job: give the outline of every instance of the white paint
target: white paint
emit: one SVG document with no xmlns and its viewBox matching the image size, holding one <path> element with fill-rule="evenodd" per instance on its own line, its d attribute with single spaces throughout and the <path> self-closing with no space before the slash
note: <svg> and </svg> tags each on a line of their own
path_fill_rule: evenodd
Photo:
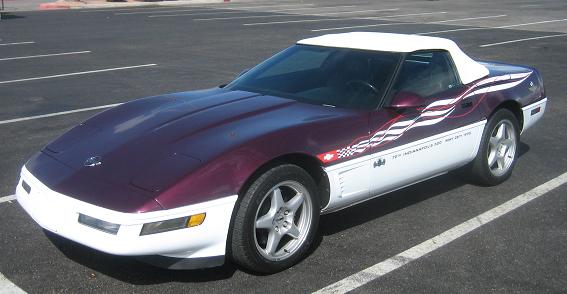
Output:
<svg viewBox="0 0 567 294">
<path fill-rule="evenodd" d="M 544 5 L 537 5 L 532 4 L 528 5 L 521 5 L 518 7 L 523 8 L 537 7 L 541 7 Z"/>
<path fill-rule="evenodd" d="M 16 45 L 33 44 L 35 44 L 35 41 L 27 41 L 25 42 L 6 43 L 0 43 L 0 46 L 5 46 Z"/>
<path fill-rule="evenodd" d="M 284 15 L 274 15 L 250 16 L 230 17 L 208 18 L 194 19 L 194 21 L 201 21 L 222 20 L 243 19 L 266 18 L 270 18 L 293 17 L 301 17 L 307 15 L 297 14 L 288 14 Z M 317 16 L 338 15 L 348 14 L 361 13 L 366 13 L 373 12 L 388 11 L 383 9 L 377 9 L 375 10 L 365 10 L 351 11 L 337 12 L 327 13 L 309 14 L 306 16 Z"/>
<path fill-rule="evenodd" d="M 181 9 L 173 10 L 169 9 L 171 10 L 147 11 L 122 12 L 114 13 L 114 15 L 133 15 L 144 14 L 165 13 L 186 12 L 196 12 L 193 14 L 197 15 L 202 14 L 218 14 L 231 13 L 235 13 L 238 11 L 224 11 L 224 9 L 191 9 Z M 216 11 L 214 12 L 201 12 L 203 11 Z M 189 15 L 193 15 L 191 14 L 186 14 Z"/>
<path fill-rule="evenodd" d="M 419 50 L 427 50 L 436 49 L 447 50 L 450 54 L 463 84 L 467 84 L 488 75 L 489 73 L 488 69 L 484 66 L 475 61 L 468 56 L 451 40 L 443 38 L 421 36 L 417 35 L 399 34 L 368 32 L 350 32 L 352 33 L 329 34 L 317 37 L 301 40 L 296 43 L 301 44 L 319 46 L 370 50 L 392 52 L 411 52 Z"/>
<path fill-rule="evenodd" d="M 0 203 L 6 202 L 10 202 L 16 199 L 16 196 L 14 195 L 10 195 L 8 196 L 0 197 Z"/>
<path fill-rule="evenodd" d="M 474 159 L 479 148 L 486 120 L 446 133 L 443 137 L 435 136 L 419 144 L 412 144 L 401 150 L 391 151 L 389 150 L 375 154 L 370 160 L 369 165 L 371 172 L 371 178 L 370 195 L 383 194 L 431 177 L 437 175 L 442 174 L 466 164 Z M 438 123 L 453 111 L 442 110 L 447 113 L 438 114 L 434 110 L 431 116 L 440 115 Z M 380 159 L 385 159 L 385 166 L 374 168 L 373 163 Z M 396 129 L 403 132 L 413 125 L 405 126 Z M 435 118 L 424 122 L 435 122 Z M 419 149 L 423 151 L 412 152 Z"/>
<path fill-rule="evenodd" d="M 492 28 L 507 28 L 516 27 L 533 25 L 549 23 L 562 22 L 567 21 L 567 19 L 558 19 L 556 20 L 538 21 L 539 22 L 523 23 L 519 24 L 509 25 L 494 27 Z"/>
<path fill-rule="evenodd" d="M 374 24 L 364 25 L 348 26 L 329 28 L 316 29 L 312 29 L 313 32 L 322 31 L 338 30 L 358 28 L 379 27 L 383 26 L 404 25 L 430 24 L 433 24 L 451 22 L 463 21 L 493 18 L 504 17 L 508 15 L 495 15 L 493 16 L 474 17 L 468 18 L 453 19 L 438 21 L 422 23 L 414 22 L 407 23 L 409 22 L 399 23 L 388 23 Z"/>
<path fill-rule="evenodd" d="M 427 24 L 448 23 L 449 22 L 465 21 L 472 20 L 484 19 L 495 18 L 505 17 L 508 16 L 504 14 L 502 15 L 494 15 L 490 16 L 474 17 L 464 18 L 456 19 L 444 20 L 440 21 L 428 22 Z"/>
<path fill-rule="evenodd" d="M 430 15 L 437 14 L 446 14 L 447 12 L 442 11 L 440 12 L 434 12 L 422 13 L 418 13 L 404 14 L 385 16 L 375 18 L 378 20 L 386 18 L 395 18 L 399 17 L 416 16 Z"/>
<path fill-rule="evenodd" d="M 242 24 L 245 26 L 272 25 L 275 24 L 298 23 L 319 22 L 341 20 L 376 20 L 380 18 L 376 17 L 348 17 L 346 18 L 335 18 L 313 19 L 294 20 L 286 21 L 282 21 L 264 22 L 250 23 Z M 396 11 L 400 9 L 398 8 L 394 8 L 390 9 L 382 9 L 379 11 Z M 311 15 L 305 15 L 308 16 L 313 16 Z"/>
<path fill-rule="evenodd" d="M 358 20 L 375 19 L 372 17 L 358 17 L 356 18 L 334 18 L 312 19 L 295 20 L 285 21 L 279 21 L 267 22 L 247 23 L 242 25 L 247 26 L 251 26 L 268 25 L 279 24 L 296 23 L 300 23 L 321 22 L 329 21 L 344 20 Z"/>
<path fill-rule="evenodd" d="M 483 30 L 492 29 L 488 27 L 484 27 L 480 28 L 476 27 L 477 28 L 465 28 L 455 29 L 443 30 L 427 32 L 417 33 L 415 34 L 420 35 L 424 35 L 435 34 L 451 32 L 468 31 L 479 30 Z"/>
<path fill-rule="evenodd" d="M 154 18 L 165 17 L 188 16 L 202 15 L 221 14 L 227 14 L 250 13 L 271 13 L 286 12 L 300 10 L 304 11 L 307 10 L 314 10 L 312 9 L 320 10 L 325 9 L 348 8 L 357 7 L 355 6 L 337 6 L 333 7 L 317 7 L 299 8 L 283 9 L 279 10 L 261 11 L 242 11 L 216 12 L 200 13 L 178 14 L 171 14 L 155 15 L 151 15 L 147 17 Z"/>
<path fill-rule="evenodd" d="M 467 28 L 453 29 L 445 30 L 433 31 L 429 32 L 417 33 L 420 35 L 424 35 L 435 34 L 451 32 L 470 31 L 479 30 L 500 29 L 503 29 L 517 27 L 535 25 L 540 24 L 551 23 L 567 21 L 567 19 L 559 19 L 555 20 L 551 20 L 534 22 L 508 25 L 493 27 L 481 27 Z"/>
<path fill-rule="evenodd" d="M 71 73 L 54 75 L 38 77 L 29 78 L 21 79 L 14 80 L 0 81 L 0 84 L 4 84 L 22 82 L 36 80 L 56 78 L 63 77 L 81 75 L 104 72 L 120 70 L 139 68 L 146 67 L 155 66 L 158 64 L 145 64 L 143 65 L 130 66 L 111 68 L 103 69 L 87 71 Z"/>
<path fill-rule="evenodd" d="M 1 273 L 0 274 L 0 293 L 7 294 L 16 294 L 27 293 L 21 289 L 10 281 Z"/>
<path fill-rule="evenodd" d="M 567 182 L 567 172 L 500 205 L 466 221 L 446 231 L 411 248 L 363 270 L 315 292 L 319 294 L 336 293 L 345 293 L 354 290 L 395 270 L 438 249 L 463 236 L 532 201 L 559 187 Z"/>
<path fill-rule="evenodd" d="M 45 118 L 63 115 L 81 112 L 109 108 L 117 106 L 123 103 L 115 103 L 117 104 L 113 104 L 91 107 L 78 109 L 66 111 L 51 113 L 33 116 L 24 117 L 6 120 L 0 121 L 0 125 L 13 123 L 36 119 Z"/>
<path fill-rule="evenodd" d="M 486 121 L 479 122 L 402 145 L 326 167 L 325 171 L 330 181 L 330 203 L 321 211 L 325 213 L 334 212 L 385 194 L 412 184 L 422 181 L 435 175 L 441 174 L 475 156 L 480 140 L 480 136 Z M 446 139 L 467 132 L 472 132 L 469 136 L 463 138 L 469 146 L 466 148 L 449 143 L 440 145 L 437 153 L 432 153 L 425 149 L 423 153 L 417 152 L 405 156 L 406 159 L 416 161 L 408 167 L 406 162 L 397 163 L 401 158 L 394 159 L 393 155 L 403 153 L 437 141 Z M 375 159 L 384 158 L 386 163 L 383 167 L 374 168 L 373 164 Z M 385 183 L 383 187 L 371 186 L 372 179 L 380 178 L 379 184 Z M 431 166 L 431 161 L 437 161 L 440 166 Z M 382 169 L 386 171 L 387 175 L 373 173 L 382 173 Z M 398 168 L 401 170 L 392 170 Z"/>
<path fill-rule="evenodd" d="M 178 15 L 197 15 L 220 14 L 244 13 L 251 12 L 273 12 L 288 11 L 308 9 L 319 9 L 321 8 L 307 7 L 302 8 L 293 8 L 283 9 L 264 11 L 243 11 L 236 8 L 218 9 L 202 9 L 198 10 L 192 9 L 163 10 L 159 11 L 140 11 L 132 12 L 116 13 L 113 15 L 131 15 L 144 14 L 165 13 L 188 12 L 194 12 L 196 13 L 182 14 Z M 304 6 L 311 6 L 314 4 L 301 4 Z M 203 11 L 214 11 L 212 12 L 201 12 Z M 347 7 L 356 7 L 354 6 L 344 6 Z M 226 10 L 232 10 L 230 11 L 224 11 Z M 342 6 L 336 6 L 339 7 L 344 7 Z"/>
<path fill-rule="evenodd" d="M 507 44 L 514 43 L 523 42 L 527 41 L 543 39 L 559 37 L 567 36 L 567 34 L 558 34 L 554 35 L 551 35 L 543 36 L 528 38 L 513 40 L 501 42 L 486 44 L 481 45 L 478 47 L 489 47 Z"/>
<path fill-rule="evenodd" d="M 232 212 L 238 196 L 232 195 L 205 202 L 170 209 L 141 213 L 127 213 L 115 211 L 91 204 L 65 195 L 52 190 L 31 174 L 27 169 L 23 166 L 20 181 L 16 189 L 17 201 L 30 216 L 42 227 L 59 235 L 87 246 L 107 253 L 119 255 L 163 255 L 181 258 L 192 258 L 225 255 L 226 243 Z M 201 213 L 206 213 L 205 221 L 199 226 L 150 235 L 140 236 L 143 224 L 188 216 Z M 122 225 L 116 235 L 109 234 L 83 225 L 77 222 L 79 213 L 109 222 Z M 21 184 L 22 179 L 26 181 L 32 189 L 30 195 L 25 191 Z"/>
<path fill-rule="evenodd" d="M 523 118 L 523 122 L 522 133 L 533 126 L 534 124 L 542 118 L 545 111 L 546 110 L 547 98 L 545 98 L 537 102 L 531 104 L 522 108 Z M 539 106 L 540 110 L 538 113 L 532 115 L 531 112 L 534 109 L 538 108 Z"/>
<path fill-rule="evenodd" d="M 0 58 L 0 61 L 14 60 L 25 59 L 38 58 L 45 57 L 58 56 L 69 55 L 82 54 L 91 53 L 91 51 L 77 51 L 73 52 L 56 53 L 50 54 L 35 55 L 27 56 L 13 57 L 5 58 Z"/>
<path fill-rule="evenodd" d="M 416 23 L 409 23 L 405 22 L 403 23 L 384 23 L 380 24 L 362 25 L 351 26 L 337 27 L 331 28 L 313 29 L 310 31 L 314 32 L 325 31 L 338 30 L 347 29 L 360 28 L 375 27 L 388 26 L 401 25 L 405 25 L 418 24 Z"/>
<path fill-rule="evenodd" d="M 210 5 L 205 6 L 199 5 L 179 5 L 174 2 L 155 2 L 148 5 L 157 5 L 161 7 L 142 7 L 138 8 L 118 9 L 112 9 L 84 10 L 79 12 L 85 13 L 98 12 L 105 12 L 128 11 L 148 10 L 155 9 L 164 9 L 164 7 L 169 6 L 181 8 L 193 7 L 195 11 L 204 10 L 219 10 L 242 9 L 267 8 L 295 6 L 295 7 L 304 6 L 311 6 L 315 4 L 281 4 L 271 5 L 249 6 L 238 6 L 234 4 L 221 4 L 216 6 Z"/>
</svg>

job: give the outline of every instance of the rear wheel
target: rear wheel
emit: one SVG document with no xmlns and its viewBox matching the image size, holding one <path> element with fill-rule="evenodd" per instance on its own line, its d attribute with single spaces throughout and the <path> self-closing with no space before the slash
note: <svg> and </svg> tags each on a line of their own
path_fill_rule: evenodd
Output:
<svg viewBox="0 0 567 294">
<path fill-rule="evenodd" d="M 510 111 L 506 109 L 500 109 L 491 117 L 485 128 L 479 150 L 475 160 L 471 163 L 471 167 L 470 171 L 474 181 L 482 185 L 491 186 L 499 184 L 503 182 L 509 178 L 516 163 L 517 155 L 517 148 L 519 140 L 519 129 L 518 122 L 514 114 Z"/>
<path fill-rule="evenodd" d="M 234 220 L 231 246 L 233 259 L 242 266 L 256 272 L 273 273 L 287 268 L 293 265 L 305 256 L 315 236 L 319 218 L 319 200 L 316 194 L 316 186 L 309 174 L 298 166 L 287 164 L 270 169 L 255 180 L 242 198 Z"/>
</svg>

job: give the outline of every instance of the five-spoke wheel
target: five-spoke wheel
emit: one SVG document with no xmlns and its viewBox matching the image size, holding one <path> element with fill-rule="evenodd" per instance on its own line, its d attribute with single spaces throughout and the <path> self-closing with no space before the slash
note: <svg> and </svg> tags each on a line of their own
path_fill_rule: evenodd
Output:
<svg viewBox="0 0 567 294">
<path fill-rule="evenodd" d="M 254 228 L 255 232 L 255 242 L 258 250 L 264 257 L 270 260 L 276 260 L 283 259 L 295 253 L 303 242 L 311 225 L 312 215 L 312 204 L 310 195 L 306 188 L 297 182 L 293 181 L 285 181 L 277 185 L 267 193 L 262 203 L 258 208 L 256 220 Z"/>
<path fill-rule="evenodd" d="M 500 176 L 506 173 L 510 168 L 515 159 L 516 149 L 516 132 L 512 123 L 508 120 L 501 120 L 494 129 L 489 139 L 487 159 L 489 168 L 493 175 Z"/>
<path fill-rule="evenodd" d="M 296 165 L 284 164 L 270 169 L 255 179 L 246 192 L 239 204 L 234 220 L 231 242 L 232 257 L 239 264 L 253 271 L 268 273 L 272 273 L 288 268 L 305 256 L 314 238 L 319 218 L 319 200 L 316 194 L 316 186 L 310 175 L 304 170 Z"/>
<path fill-rule="evenodd" d="M 507 109 L 500 109 L 492 115 L 485 127 L 479 150 L 475 159 L 469 166 L 472 179 L 479 184 L 489 186 L 497 185 L 509 178 L 516 162 L 518 141 L 519 141 L 519 126 L 517 118 L 512 112 Z"/>
</svg>

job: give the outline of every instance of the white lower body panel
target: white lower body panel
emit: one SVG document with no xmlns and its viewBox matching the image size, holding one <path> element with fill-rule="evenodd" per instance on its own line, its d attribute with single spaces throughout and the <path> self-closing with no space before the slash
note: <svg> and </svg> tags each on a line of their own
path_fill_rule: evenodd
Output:
<svg viewBox="0 0 567 294">
<path fill-rule="evenodd" d="M 522 133 L 533 125 L 542 118 L 545 111 L 547 102 L 547 97 L 541 100 L 522 108 L 523 116 L 523 122 Z"/>
<path fill-rule="evenodd" d="M 487 120 L 479 122 L 450 131 L 418 140 L 414 142 L 375 153 L 331 166 L 325 169 L 330 183 L 330 203 L 321 211 L 324 213 L 333 212 L 410 185 L 447 172 L 453 169 L 463 166 L 474 159 L 478 151 L 484 128 Z"/>
<path fill-rule="evenodd" d="M 20 180 L 16 190 L 17 199 L 20 204 L 40 226 L 56 234 L 90 247 L 110 254 L 134 256 L 145 255 L 159 255 L 177 258 L 199 258 L 224 256 L 231 216 L 237 197 L 236 195 L 174 209 L 143 213 L 122 213 L 93 205 L 56 192 L 47 187 L 23 167 Z M 193 215 L 206 212 L 206 217 L 203 223 L 199 226 L 160 233 L 140 236 L 143 224 Z M 78 219 L 79 213 L 108 222 L 121 225 L 116 235 L 104 232 L 79 223 Z M 22 179 L 31 187 L 30 194 L 22 187 Z"/>
</svg>

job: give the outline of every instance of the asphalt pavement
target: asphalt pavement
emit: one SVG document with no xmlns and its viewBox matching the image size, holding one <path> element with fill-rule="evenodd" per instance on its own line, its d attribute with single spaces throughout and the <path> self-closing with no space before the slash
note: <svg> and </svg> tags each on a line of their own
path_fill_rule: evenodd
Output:
<svg viewBox="0 0 567 294">
<path fill-rule="evenodd" d="M 189 5 L 173 7 L 124 8 L 7 13 L 0 24 L 0 205 L 0 273 L 17 287 L 29 293 L 62 292 L 189 292 L 202 293 L 311 292 L 316 291 L 390 258 L 567 172 L 567 122 L 567 85 L 565 81 L 567 54 L 567 3 L 561 0 L 425 1 L 385 1 L 311 0 L 307 1 L 262 1 L 242 3 Z M 353 30 L 426 34 L 451 38 L 474 58 L 522 64 L 535 67 L 542 72 L 549 99 L 548 108 L 542 121 L 522 135 L 521 156 L 511 178 L 499 186 L 487 188 L 471 185 L 450 174 L 441 176 L 321 218 L 319 237 L 310 255 L 296 266 L 278 274 L 263 276 L 244 271 L 229 263 L 219 268 L 190 271 L 169 271 L 148 266 L 132 258 L 107 255 L 44 232 L 9 196 L 13 195 L 21 167 L 32 154 L 73 126 L 111 105 L 153 95 L 213 87 L 228 82 L 240 72 L 305 37 Z M 567 291 L 567 218 L 566 185 L 563 185 L 430 253 L 353 290 L 360 293 L 472 293 L 498 292 L 563 293 Z M 0 290 L 6 282 L 0 277 Z"/>
</svg>

